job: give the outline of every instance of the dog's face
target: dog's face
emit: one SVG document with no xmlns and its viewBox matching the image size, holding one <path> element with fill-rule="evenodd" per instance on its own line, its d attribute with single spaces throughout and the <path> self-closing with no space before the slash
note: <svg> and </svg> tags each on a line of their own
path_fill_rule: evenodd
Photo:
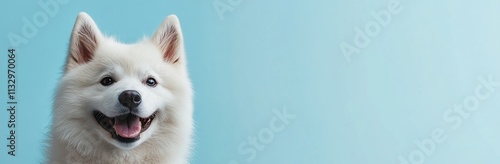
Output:
<svg viewBox="0 0 500 164">
<path fill-rule="evenodd" d="M 167 129 L 175 129 L 180 120 L 191 121 L 191 88 L 186 68 L 182 34 L 177 17 L 169 15 L 151 39 L 146 39 L 134 44 L 123 44 L 102 35 L 92 19 L 87 14 L 83 13 L 78 17 L 73 30 L 65 71 L 59 87 L 54 105 L 54 119 L 55 133 L 59 133 L 60 140 L 66 140 L 76 147 L 83 144 L 98 146 L 104 141 L 121 149 L 128 150 L 136 147 L 161 133 L 173 133 Z M 75 136 L 79 139 L 69 139 Z"/>
</svg>

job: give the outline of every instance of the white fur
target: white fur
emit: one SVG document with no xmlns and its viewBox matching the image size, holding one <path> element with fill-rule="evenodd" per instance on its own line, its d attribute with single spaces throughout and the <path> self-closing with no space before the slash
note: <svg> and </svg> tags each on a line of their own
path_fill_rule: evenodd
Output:
<svg viewBox="0 0 500 164">
<path fill-rule="evenodd" d="M 123 44 L 102 35 L 92 19 L 85 13 L 80 13 L 74 26 L 65 71 L 56 93 L 53 108 L 53 119 L 51 137 L 47 154 L 49 163 L 156 163 L 183 164 L 189 162 L 193 124 L 192 115 L 193 111 L 191 83 L 188 76 L 182 34 L 178 20 L 176 16 L 167 17 L 153 37 L 134 44 Z M 140 139 L 134 143 L 128 144 L 121 143 L 111 138 L 110 133 L 104 130 L 93 117 L 92 110 L 98 110 L 108 116 L 117 116 L 116 106 L 119 106 L 118 95 L 125 90 L 136 90 L 141 94 L 142 99 L 139 116 L 144 118 L 150 116 L 153 112 L 158 111 L 157 115 L 150 127 L 140 135 Z M 95 38 L 96 43 L 83 43 L 96 45 L 92 51 L 92 60 L 83 62 L 78 54 L 79 46 L 83 45 L 77 40 L 82 34 L 77 32 L 85 25 L 91 28 L 91 33 Z M 168 45 L 170 33 L 176 33 L 178 38 L 172 45 L 176 46 L 173 58 L 179 60 L 175 62 L 165 59 L 165 49 Z M 102 78 L 111 74 L 117 81 L 110 86 L 104 86 L 99 83 Z M 149 77 L 154 77 L 159 84 L 155 87 L 146 86 L 142 81 Z"/>
</svg>

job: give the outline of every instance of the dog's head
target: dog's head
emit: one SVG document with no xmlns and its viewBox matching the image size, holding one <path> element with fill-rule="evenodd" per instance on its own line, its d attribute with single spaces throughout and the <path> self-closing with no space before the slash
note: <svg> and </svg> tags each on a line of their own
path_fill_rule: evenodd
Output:
<svg viewBox="0 0 500 164">
<path fill-rule="evenodd" d="M 74 147 L 79 147 L 91 151 L 86 145 L 97 147 L 108 144 L 124 150 L 129 150 L 155 139 L 159 142 L 167 142 L 168 138 L 161 137 L 170 137 L 174 141 L 179 138 L 189 138 L 192 121 L 192 93 L 186 67 L 186 60 L 183 43 L 183 37 L 177 16 L 168 16 L 151 38 L 146 39 L 134 44 L 123 44 L 110 37 L 103 36 L 90 16 L 84 13 L 80 13 L 73 28 L 65 70 L 55 97 L 54 110 L 54 136 Z"/>
</svg>

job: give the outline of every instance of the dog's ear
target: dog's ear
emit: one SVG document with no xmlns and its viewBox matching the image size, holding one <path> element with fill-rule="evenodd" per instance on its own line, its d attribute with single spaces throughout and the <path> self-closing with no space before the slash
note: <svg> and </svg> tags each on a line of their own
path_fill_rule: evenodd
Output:
<svg viewBox="0 0 500 164">
<path fill-rule="evenodd" d="M 78 65 L 86 63 L 90 61 L 93 57 L 98 44 L 102 38 L 102 35 L 99 30 L 95 23 L 89 15 L 81 11 L 78 16 L 75 23 L 72 33 L 69 48 L 69 52 L 66 63 L 65 69 L 66 71 L 71 69 Z"/>
<path fill-rule="evenodd" d="M 169 15 L 163 22 L 151 39 L 152 39 L 152 42 L 158 46 L 162 52 L 163 58 L 166 62 L 173 63 L 184 63 L 185 59 L 185 55 L 184 48 L 182 32 L 178 18 L 174 15 Z"/>
</svg>

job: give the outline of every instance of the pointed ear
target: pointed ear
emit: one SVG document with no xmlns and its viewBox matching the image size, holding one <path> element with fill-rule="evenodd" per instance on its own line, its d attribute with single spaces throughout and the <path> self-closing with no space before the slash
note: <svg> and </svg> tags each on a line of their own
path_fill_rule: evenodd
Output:
<svg viewBox="0 0 500 164">
<path fill-rule="evenodd" d="M 174 15 L 169 15 L 163 22 L 151 39 L 154 44 L 158 46 L 162 53 L 163 58 L 166 62 L 173 63 L 184 63 L 185 56 L 182 32 L 178 18 Z"/>
<path fill-rule="evenodd" d="M 99 30 L 95 23 L 89 15 L 81 11 L 78 16 L 75 23 L 72 33 L 69 48 L 69 53 L 67 58 L 65 70 L 69 70 L 81 64 L 89 62 L 93 57 L 98 44 L 102 38 L 102 35 Z"/>
</svg>

